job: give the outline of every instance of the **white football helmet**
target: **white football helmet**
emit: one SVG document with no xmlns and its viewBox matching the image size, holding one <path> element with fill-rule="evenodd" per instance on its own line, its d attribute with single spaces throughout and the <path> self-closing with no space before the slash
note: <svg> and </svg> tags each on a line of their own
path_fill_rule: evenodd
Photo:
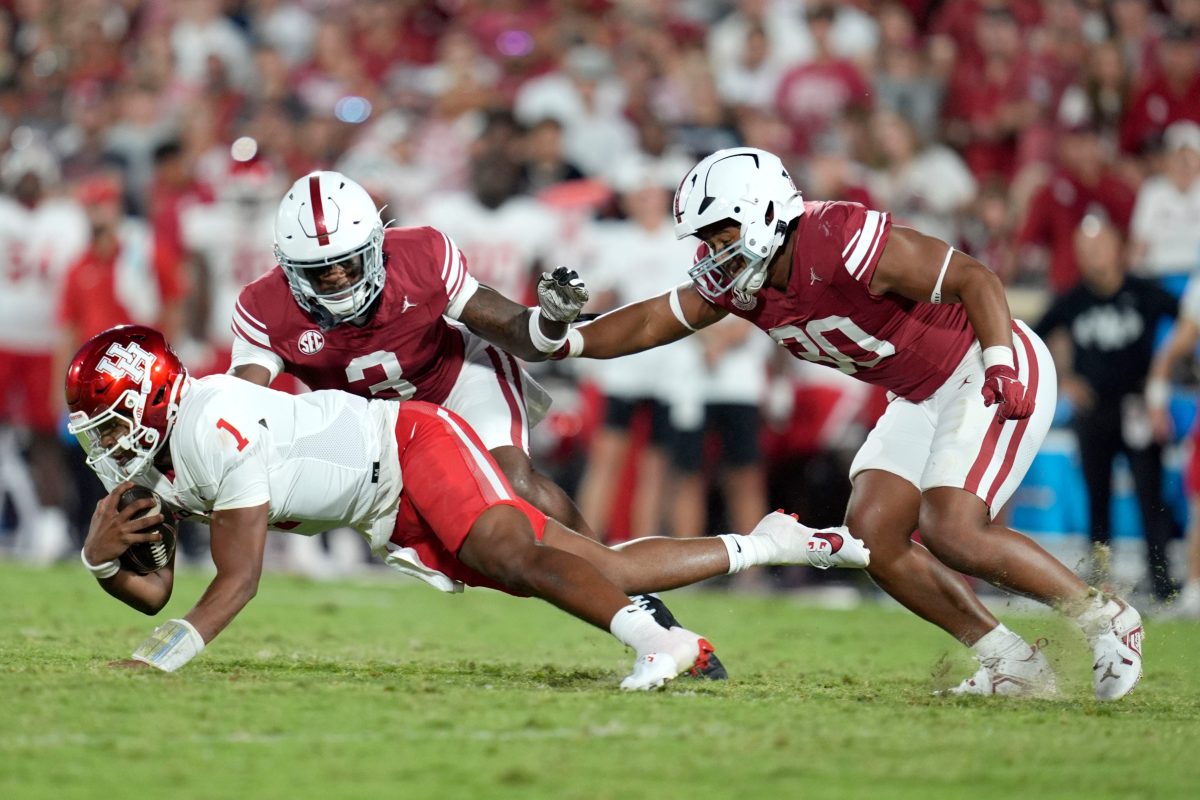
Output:
<svg viewBox="0 0 1200 800">
<path fill-rule="evenodd" d="M 329 171 L 315 171 L 297 180 L 280 203 L 275 222 L 275 256 L 286 275 L 296 302 L 326 328 L 360 317 L 381 294 L 385 276 L 383 252 L 384 226 L 374 202 L 364 188 L 341 173 Z M 313 282 L 314 273 L 342 262 L 361 267 L 361 277 L 346 289 L 328 294 L 318 293 Z"/>
<path fill-rule="evenodd" d="M 674 202 L 675 231 L 677 238 L 697 235 L 700 230 L 715 223 L 730 220 L 742 226 L 739 240 L 697 261 L 688 274 L 702 295 L 713 301 L 731 289 L 739 294 L 754 295 L 766 281 L 768 265 L 784 241 L 789 224 L 803 213 L 803 200 L 779 157 L 758 148 L 741 147 L 719 150 L 700 161 L 684 178 L 676 191 Z M 726 266 L 739 257 L 745 267 L 735 275 Z"/>
</svg>

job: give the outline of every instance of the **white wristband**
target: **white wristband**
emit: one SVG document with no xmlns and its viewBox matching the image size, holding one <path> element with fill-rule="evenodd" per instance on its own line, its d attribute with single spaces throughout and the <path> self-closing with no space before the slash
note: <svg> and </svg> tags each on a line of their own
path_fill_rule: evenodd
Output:
<svg viewBox="0 0 1200 800">
<path fill-rule="evenodd" d="M 1000 346 L 990 346 L 984 349 L 982 355 L 985 371 L 995 366 L 1007 366 L 1011 368 L 1015 368 L 1015 364 L 1013 351 L 1011 347 L 999 345 Z"/>
<path fill-rule="evenodd" d="M 1164 409 L 1168 405 L 1170 397 L 1170 387 L 1168 382 L 1162 379 L 1151 379 L 1146 383 L 1145 394 L 1145 399 L 1148 407 L 1152 409 Z"/>
<path fill-rule="evenodd" d="M 584 341 L 581 332 L 572 326 L 568 331 L 566 338 L 568 349 L 565 358 L 578 358 L 583 354 L 584 346 Z"/>
<path fill-rule="evenodd" d="M 534 348 L 543 353 L 550 354 L 558 350 L 567 340 L 567 336 L 557 339 L 552 339 L 543 333 L 540 327 L 540 319 L 542 315 L 541 307 L 532 309 L 529 318 L 529 336 Z"/>
<path fill-rule="evenodd" d="M 135 650 L 131 656 L 133 660 L 141 661 L 163 671 L 174 672 L 203 651 L 205 644 L 203 639 L 196 629 L 185 619 L 172 619 L 159 626 Z"/>
<path fill-rule="evenodd" d="M 94 565 L 87 561 L 84 551 L 81 548 L 80 557 L 84 567 L 93 574 L 93 576 L 99 580 L 110 578 L 117 574 L 120 569 L 120 563 L 118 559 L 114 559 L 109 561 Z"/>
</svg>

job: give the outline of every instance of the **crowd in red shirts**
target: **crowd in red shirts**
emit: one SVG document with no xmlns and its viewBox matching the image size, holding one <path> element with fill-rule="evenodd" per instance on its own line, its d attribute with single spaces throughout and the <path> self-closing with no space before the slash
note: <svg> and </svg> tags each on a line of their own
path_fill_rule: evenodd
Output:
<svg viewBox="0 0 1200 800">
<path fill-rule="evenodd" d="M 743 143 L 776 151 L 792 167 L 799 186 L 813 199 L 852 199 L 891 211 L 896 221 L 931 231 L 985 261 L 1009 283 L 1060 294 L 1080 280 L 1071 238 L 1085 214 L 1103 215 L 1132 239 L 1135 269 L 1155 278 L 1185 275 L 1200 265 L 1200 240 L 1190 264 L 1155 265 L 1150 233 L 1131 230 L 1142 185 L 1162 172 L 1170 149 L 1200 150 L 1200 119 L 1200 0 L 678 0 L 486 0 L 293 0 L 0 0 L 0 154 L 7 205 L 0 209 L 0 278 L 6 285 L 23 279 L 17 254 L 37 203 L 75 203 L 87 242 L 78 252 L 50 236 L 39 290 L 55 297 L 44 323 L 62 333 L 57 342 L 33 341 L 0 318 L 0 356 L 60 358 L 96 329 L 127 318 L 158 324 L 171 338 L 206 337 L 192 310 L 211 287 L 197 274 L 184 220 L 189 208 L 229 199 L 247 164 L 270 175 L 259 201 L 312 168 L 339 168 L 366 185 L 402 224 L 422 224 L 422 212 L 439 196 L 471 188 L 472 159 L 499 116 L 512 120 L 504 145 L 524 179 L 513 191 L 605 215 L 619 214 L 608 190 L 632 159 L 686 167 L 710 150 Z M 11 399 L 0 405 L 2 425 L 21 423 Z M 1177 189 L 1182 198 L 1200 195 L 1200 177 Z M 35 195 L 21 195 L 17 185 L 31 176 L 40 184 Z M 553 194 L 560 183 L 588 188 Z"/>
</svg>

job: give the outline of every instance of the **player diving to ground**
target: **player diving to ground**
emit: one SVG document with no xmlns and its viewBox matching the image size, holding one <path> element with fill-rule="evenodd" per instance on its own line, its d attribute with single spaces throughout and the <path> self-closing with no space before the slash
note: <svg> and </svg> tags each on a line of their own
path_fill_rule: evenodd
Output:
<svg viewBox="0 0 1200 800">
<path fill-rule="evenodd" d="M 665 628 L 626 594 L 668 589 L 762 564 L 864 567 L 870 553 L 844 529 L 813 531 L 780 511 L 766 516 L 749 535 L 729 534 L 704 540 L 642 539 L 612 549 L 556 523 L 516 494 L 473 430 L 455 413 L 430 403 L 369 400 L 331 389 L 293 397 L 223 374 L 192 380 L 160 333 L 142 326 L 120 326 L 88 340 L 71 362 L 65 382 L 71 431 L 81 440 L 90 464 L 112 493 L 98 504 L 82 553 L 83 562 L 109 594 L 150 615 L 158 612 L 171 597 L 173 565 L 146 576 L 122 569 L 118 557 L 133 543 L 158 540 L 160 534 L 139 532 L 162 521 L 161 515 L 130 519 L 153 502 L 145 499 L 117 512 L 116 499 L 131 481 L 153 490 L 173 506 L 209 520 L 216 577 L 186 618 L 166 621 L 134 651 L 133 659 L 170 672 L 182 666 L 223 630 L 257 591 L 268 527 L 305 535 L 346 526 L 361 532 L 390 566 L 450 593 L 475 585 L 544 600 L 611 633 L 638 653 L 633 671 L 620 685 L 631 690 L 655 688 L 684 672 L 701 668 L 713 649 L 704 638 L 681 627 Z"/>
<path fill-rule="evenodd" d="M 528 433 L 549 407 L 549 396 L 524 371 L 516 359 L 543 360 L 558 348 L 589 297 L 586 287 L 573 272 L 560 268 L 538 280 L 538 307 L 526 307 L 479 283 L 472 275 L 465 256 L 450 237 L 431 227 L 386 228 L 372 199 L 362 186 L 338 172 L 316 171 L 297 180 L 280 201 L 274 223 L 275 254 L 279 266 L 243 288 L 232 311 L 233 344 L 230 373 L 265 387 L 282 371 L 294 375 L 312 389 L 340 389 L 370 399 L 414 399 L 437 403 L 459 415 L 478 435 L 517 495 L 569 528 L 589 535 L 591 530 L 568 495 L 550 479 L 535 470 L 528 454 Z M 679 624 L 660 599 L 649 595 L 638 598 L 667 629 Z M 727 677 L 725 668 L 714 653 L 700 676 L 715 679 Z"/>
<path fill-rule="evenodd" d="M 890 216 L 850 202 L 805 202 L 777 155 L 755 148 L 733 148 L 712 153 L 685 175 L 674 197 L 675 233 L 702 241 L 688 283 L 658 297 L 630 304 L 572 330 L 560 355 L 609 359 L 676 341 L 733 313 L 755 324 L 796 357 L 832 367 L 889 390 L 890 404 L 851 464 L 852 493 L 845 524 L 872 549 L 869 573 L 878 585 L 919 616 L 934 623 L 974 649 L 981 667 L 951 691 L 976 694 L 1041 694 L 1055 691 L 1055 676 L 1044 655 L 997 621 L 954 570 L 1060 608 L 1078 624 L 1093 648 L 1093 688 L 1098 699 L 1118 699 L 1133 689 L 1142 674 L 1142 623 L 1137 611 L 1120 599 L 1093 590 L 1031 539 L 991 521 L 1019 484 L 1048 430 L 1056 401 L 1056 376 L 1048 349 L 1024 323 L 1012 319 L 1001 281 L 982 264 L 935 238 L 891 223 Z M 918 525 L 925 547 L 911 541 Z"/>
</svg>

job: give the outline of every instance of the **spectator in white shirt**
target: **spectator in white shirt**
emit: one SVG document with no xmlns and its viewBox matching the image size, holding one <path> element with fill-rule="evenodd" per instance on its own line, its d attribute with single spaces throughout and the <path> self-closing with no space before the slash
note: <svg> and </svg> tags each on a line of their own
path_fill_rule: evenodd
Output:
<svg viewBox="0 0 1200 800">
<path fill-rule="evenodd" d="M 1180 121 L 1169 126 L 1164 133 L 1164 173 L 1145 180 L 1138 193 L 1131 225 L 1131 236 L 1133 240 L 1133 263 L 1138 274 L 1166 280 L 1171 286 L 1178 282 L 1180 290 L 1187 276 L 1200 269 L 1200 126 L 1190 121 Z"/>
</svg>

